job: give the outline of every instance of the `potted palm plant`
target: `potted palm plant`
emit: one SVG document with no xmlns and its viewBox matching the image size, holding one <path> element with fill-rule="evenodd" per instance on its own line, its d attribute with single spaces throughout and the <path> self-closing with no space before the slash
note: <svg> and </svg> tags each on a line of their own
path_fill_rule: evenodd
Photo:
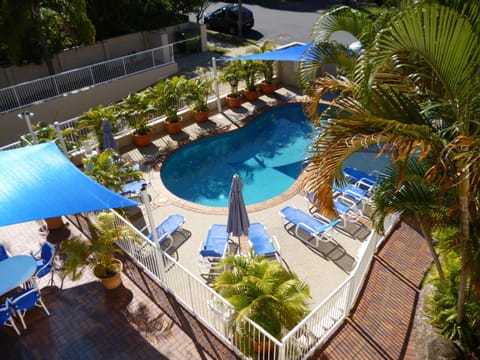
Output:
<svg viewBox="0 0 480 360">
<path fill-rule="evenodd" d="M 183 76 L 175 76 L 171 78 L 165 79 L 156 84 L 152 89 L 153 102 L 153 106 L 166 116 L 164 124 L 166 129 L 169 134 L 175 134 L 181 132 L 183 126 L 182 117 L 178 115 L 179 109 L 185 99 L 188 88 L 188 81 L 186 77 L 182 75 Z"/>
<path fill-rule="evenodd" d="M 83 273 L 83 270 L 88 267 L 92 269 L 95 276 L 101 280 L 104 287 L 108 289 L 113 289 L 121 285 L 122 282 L 120 274 L 123 268 L 123 263 L 114 256 L 122 251 L 115 244 L 116 241 L 126 237 L 134 238 L 131 231 L 128 227 L 120 225 L 115 222 L 115 215 L 111 212 L 100 212 L 97 216 L 97 220 L 89 225 L 91 232 L 91 236 L 86 241 L 78 237 L 74 237 L 62 242 L 60 246 L 60 252 L 66 255 L 63 268 L 64 275 L 70 276 L 72 280 L 78 280 Z"/>
<path fill-rule="evenodd" d="M 80 133 L 88 130 L 94 134 L 96 139 L 99 143 L 100 147 L 103 148 L 103 120 L 106 119 L 112 124 L 115 124 L 120 110 L 117 105 L 113 105 L 106 107 L 100 105 L 96 107 L 91 109 L 87 112 L 82 115 L 78 122 L 78 129 L 77 129 Z M 115 131 L 115 128 L 112 130 Z"/>
<path fill-rule="evenodd" d="M 123 185 L 130 181 L 142 180 L 143 176 L 142 171 L 134 169 L 130 164 L 121 157 L 117 155 L 115 151 L 111 149 L 108 149 L 100 154 L 92 156 L 83 160 L 85 171 L 86 174 L 104 186 L 116 192 L 121 191 Z"/>
<path fill-rule="evenodd" d="M 220 81 L 230 84 L 230 93 L 227 95 L 226 100 L 227 105 L 231 108 L 235 108 L 241 106 L 241 97 L 238 88 L 239 83 L 242 78 L 242 71 L 243 71 L 241 62 L 237 61 L 228 61 L 222 69 L 220 77 Z"/>
<path fill-rule="evenodd" d="M 207 102 L 212 90 L 213 79 L 208 71 L 204 68 L 197 71 L 198 77 L 188 80 L 188 88 L 187 97 L 191 104 L 192 111 L 193 117 L 196 122 L 203 122 L 207 120 L 209 116 L 209 111 Z"/>
<path fill-rule="evenodd" d="M 273 83 L 274 71 L 274 60 L 262 60 L 258 63 L 260 63 L 260 72 L 264 75 L 264 80 L 261 82 L 260 87 L 262 93 L 267 94 L 271 93 L 275 91 L 275 84 Z M 262 53 L 275 50 L 276 46 L 275 42 L 271 40 L 266 40 L 268 41 L 263 42 L 261 46 L 256 53 Z"/>
<path fill-rule="evenodd" d="M 260 62 L 253 60 L 247 60 L 241 61 L 242 67 L 242 77 L 245 81 L 246 85 L 245 96 L 247 100 L 251 101 L 256 100 L 259 96 L 259 92 L 256 83 L 260 68 Z"/>
<path fill-rule="evenodd" d="M 307 302 L 311 297 L 309 285 L 300 281 L 294 273 L 286 269 L 277 261 L 270 261 L 264 257 L 252 255 L 245 257 L 229 255 L 220 262 L 219 267 L 226 266 L 227 270 L 223 271 L 217 278 L 213 287 L 223 297 L 238 311 L 234 323 L 235 329 L 249 349 L 258 352 L 267 351 L 267 345 L 254 341 L 259 338 L 250 332 L 253 327 L 247 326 L 244 316 L 251 319 L 275 338 L 280 339 L 284 330 L 289 330 L 296 326 L 310 311 L 307 306 Z"/>
<path fill-rule="evenodd" d="M 121 115 L 128 118 L 129 125 L 134 129 L 133 138 L 135 145 L 142 147 L 148 146 L 153 140 L 153 136 L 149 125 L 148 124 L 148 117 L 154 110 L 150 96 L 149 91 L 141 91 L 143 92 L 131 93 L 125 98 L 123 100 Z"/>
</svg>

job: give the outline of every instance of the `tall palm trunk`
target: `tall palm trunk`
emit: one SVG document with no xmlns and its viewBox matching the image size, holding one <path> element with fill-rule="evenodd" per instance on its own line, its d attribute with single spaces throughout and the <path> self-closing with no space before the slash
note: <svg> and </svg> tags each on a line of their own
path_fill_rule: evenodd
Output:
<svg viewBox="0 0 480 360">
<path fill-rule="evenodd" d="M 457 304 L 457 314 L 456 323 L 459 324 L 463 321 L 464 313 L 464 309 L 465 293 L 467 284 L 468 266 L 469 253 L 468 250 L 468 243 L 470 235 L 469 222 L 468 194 L 469 182 L 469 178 L 467 175 L 458 185 L 459 204 L 460 212 L 460 237 L 461 263 L 461 270 L 459 284 Z"/>
<path fill-rule="evenodd" d="M 442 283 L 445 283 L 445 278 L 438 255 L 435 248 L 431 234 L 431 228 L 430 224 L 423 223 L 419 217 L 417 217 L 417 221 L 418 221 L 425 240 L 426 241 L 429 248 L 436 268 L 438 273 L 439 278 Z M 426 230 L 425 227 L 429 227 Z"/>
</svg>

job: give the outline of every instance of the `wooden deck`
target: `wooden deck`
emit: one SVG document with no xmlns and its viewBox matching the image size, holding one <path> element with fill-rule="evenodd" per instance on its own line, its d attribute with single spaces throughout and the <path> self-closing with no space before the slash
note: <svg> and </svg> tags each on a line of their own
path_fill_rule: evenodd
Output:
<svg viewBox="0 0 480 360">
<path fill-rule="evenodd" d="M 358 301 L 350 316 L 325 345 L 316 351 L 312 359 L 416 359 L 412 332 L 413 322 L 421 284 L 426 270 L 430 266 L 432 259 L 426 243 L 420 234 L 403 221 L 376 255 Z"/>
</svg>

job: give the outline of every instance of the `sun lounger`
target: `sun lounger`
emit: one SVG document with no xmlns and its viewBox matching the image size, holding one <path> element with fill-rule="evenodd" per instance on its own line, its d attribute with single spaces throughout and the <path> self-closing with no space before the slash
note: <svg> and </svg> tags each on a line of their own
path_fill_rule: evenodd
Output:
<svg viewBox="0 0 480 360">
<path fill-rule="evenodd" d="M 343 195 L 339 195 L 334 198 L 334 204 L 336 212 L 341 219 L 338 227 L 345 229 L 348 221 L 352 222 L 363 216 L 362 212 L 357 206 L 356 202 L 353 200 L 348 198 Z M 316 206 L 313 202 L 313 196 L 310 192 L 305 198 L 309 203 L 309 210 L 311 214 L 320 219 L 327 222 L 331 220 L 329 219 L 319 212 Z"/>
<path fill-rule="evenodd" d="M 249 228 L 248 235 L 251 248 L 252 247 L 255 254 L 267 257 L 274 257 L 280 261 L 280 247 L 277 240 L 275 236 L 270 237 L 264 224 L 258 222 L 256 223 L 252 223 Z"/>
<path fill-rule="evenodd" d="M 139 196 L 140 193 L 142 189 L 146 184 L 146 181 L 142 179 L 143 180 L 133 181 L 129 182 L 123 185 L 120 194 L 124 196 L 130 197 L 134 197 Z"/>
<path fill-rule="evenodd" d="M 348 184 L 343 187 L 334 184 L 333 188 L 335 192 L 343 195 L 353 199 L 357 205 L 358 204 L 362 202 L 362 201 L 367 199 L 368 194 L 368 190 L 360 188 L 360 187 L 353 184 Z"/>
<path fill-rule="evenodd" d="M 376 185 L 377 186 L 379 182 L 376 171 L 369 173 L 365 173 L 367 172 L 351 167 L 347 167 L 343 169 L 344 175 L 357 186 L 364 189 L 367 189 L 370 195 Z"/>
<path fill-rule="evenodd" d="M 315 240 L 315 247 L 318 247 L 319 242 L 331 242 L 337 245 L 337 243 L 333 238 L 333 230 L 336 225 L 340 223 L 340 220 L 336 220 L 325 223 L 293 206 L 287 206 L 280 211 L 280 215 L 284 218 L 285 226 L 286 226 L 290 223 L 295 227 L 295 236 L 300 239 L 303 239 L 299 234 L 299 230 L 302 230 L 312 236 Z"/>
<path fill-rule="evenodd" d="M 185 222 L 185 218 L 181 215 L 178 214 L 174 214 L 169 216 L 160 224 L 156 227 L 156 231 L 158 239 L 163 250 L 166 251 L 173 245 L 173 234 L 181 228 Z M 149 233 L 146 237 L 153 243 L 153 234 Z"/>
<path fill-rule="evenodd" d="M 223 224 L 213 224 L 209 228 L 205 242 L 201 247 L 199 251 L 198 265 L 202 276 L 206 276 L 210 277 L 216 275 L 220 272 L 216 267 L 221 258 L 227 253 L 229 241 L 229 235 L 226 230 L 227 226 Z"/>
</svg>

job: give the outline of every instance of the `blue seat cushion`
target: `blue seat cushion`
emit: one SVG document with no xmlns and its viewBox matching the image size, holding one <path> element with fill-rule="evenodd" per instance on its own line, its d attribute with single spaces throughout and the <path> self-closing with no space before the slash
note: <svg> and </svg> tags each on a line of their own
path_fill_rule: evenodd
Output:
<svg viewBox="0 0 480 360">
<path fill-rule="evenodd" d="M 322 233 L 338 224 L 340 220 L 336 220 L 329 223 L 325 224 L 321 222 L 315 218 L 300 210 L 296 208 L 291 206 L 287 206 L 280 211 L 285 219 L 299 227 L 303 230 L 313 235 Z"/>
<path fill-rule="evenodd" d="M 358 181 L 364 179 L 373 184 L 371 185 L 376 185 L 378 182 L 378 178 L 375 176 L 367 173 L 363 171 L 356 168 L 351 167 L 347 167 L 343 169 L 344 174 L 355 181 Z"/>
<path fill-rule="evenodd" d="M 167 234 L 170 236 L 182 226 L 185 222 L 185 218 L 181 215 L 177 214 L 174 214 L 167 217 L 162 223 L 157 226 L 156 230 L 158 238 L 162 244 L 167 238 L 169 237 L 164 235 Z M 148 239 L 153 240 L 152 234 L 151 233 L 147 235 Z"/>
<path fill-rule="evenodd" d="M 269 234 L 266 231 L 265 226 L 261 223 L 254 223 L 250 225 L 248 232 L 248 236 L 251 243 L 252 243 L 255 254 L 269 256 L 267 255 L 272 255 L 277 252 L 270 240 Z"/>
<path fill-rule="evenodd" d="M 226 230 L 228 226 L 221 224 L 212 224 L 208 232 L 204 247 L 200 252 L 201 256 L 206 257 L 223 257 L 226 247 L 226 245 L 229 239 L 229 235 Z"/>
</svg>

